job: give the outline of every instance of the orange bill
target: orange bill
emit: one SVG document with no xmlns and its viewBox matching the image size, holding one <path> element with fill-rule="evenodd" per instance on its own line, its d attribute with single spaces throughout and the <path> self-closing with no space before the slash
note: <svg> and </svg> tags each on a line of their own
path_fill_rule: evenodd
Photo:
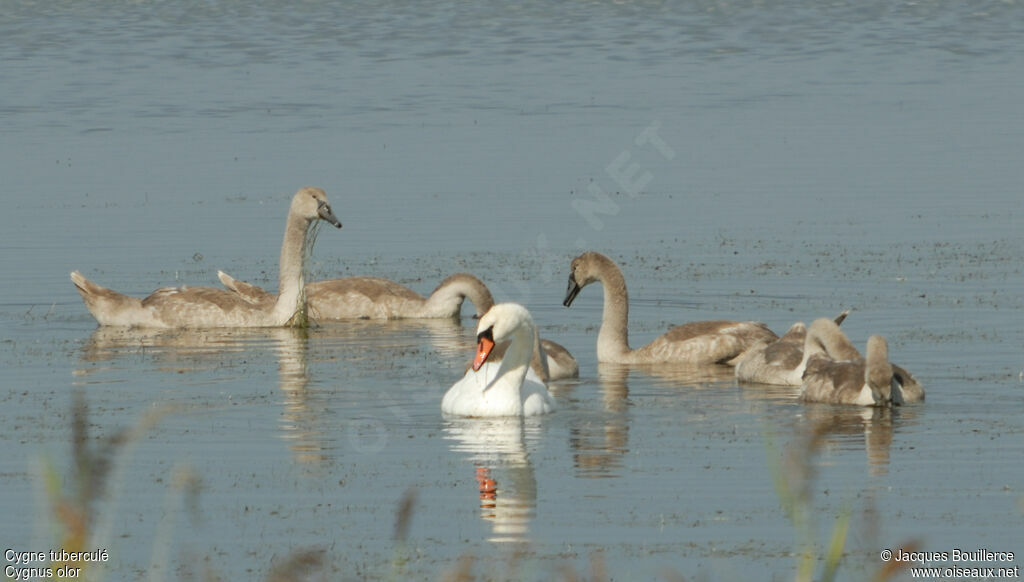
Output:
<svg viewBox="0 0 1024 582">
<path fill-rule="evenodd" d="M 487 337 L 481 336 L 478 340 L 478 349 L 472 365 L 474 371 L 478 371 L 486 361 L 495 345 L 494 341 Z"/>
</svg>

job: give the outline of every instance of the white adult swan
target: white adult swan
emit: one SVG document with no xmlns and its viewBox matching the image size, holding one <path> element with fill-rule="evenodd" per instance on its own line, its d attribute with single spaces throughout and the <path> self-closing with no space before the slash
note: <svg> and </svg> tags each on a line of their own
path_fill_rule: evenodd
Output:
<svg viewBox="0 0 1024 582">
<path fill-rule="evenodd" d="M 333 213 L 323 190 L 307 186 L 293 196 L 287 219 L 280 260 L 279 294 L 263 305 L 254 304 L 233 293 L 219 289 L 200 287 L 160 288 L 144 299 L 130 297 L 95 284 L 76 271 L 71 272 L 71 278 L 90 312 L 100 325 L 169 328 L 254 327 L 303 326 L 308 324 L 303 272 L 307 241 L 314 239 L 309 234 L 317 220 L 322 219 L 341 229 L 341 224 Z"/>
<path fill-rule="evenodd" d="M 530 362 L 531 371 L 543 382 L 555 381 L 578 377 L 579 368 L 578 363 L 567 349 L 555 342 L 539 337 L 535 329 L 534 350 Z M 501 361 L 504 357 L 510 342 L 506 341 L 497 343 L 490 353 L 488 363 L 496 363 Z M 466 365 L 467 371 L 471 367 L 472 362 Z"/>
<path fill-rule="evenodd" d="M 572 260 L 567 292 L 563 304 L 568 308 L 583 287 L 594 282 L 601 282 L 604 288 L 604 300 L 603 315 L 597 343 L 597 360 L 603 363 L 641 364 L 646 363 L 671 363 L 695 365 L 727 364 L 731 365 L 751 347 L 773 341 L 778 337 L 760 322 L 711 321 L 694 322 L 674 327 L 647 345 L 636 349 L 631 349 L 628 344 L 628 294 L 624 278 L 618 265 L 605 255 L 589 250 Z"/>
<path fill-rule="evenodd" d="M 819 402 L 868 406 L 883 406 L 924 401 L 924 391 L 922 385 L 906 370 L 889 362 L 888 345 L 884 337 L 875 334 L 868 339 L 866 357 L 861 357 L 854 348 L 855 357 L 840 359 L 831 356 L 830 350 L 820 338 L 841 336 L 845 343 L 852 346 L 832 320 L 818 319 L 808 329 L 805 350 L 806 367 L 801 390 L 801 399 L 807 402 Z"/>
<path fill-rule="evenodd" d="M 807 327 L 802 321 L 793 324 L 785 334 L 774 341 L 751 349 L 736 363 L 735 376 L 740 381 L 776 385 L 801 386 L 806 360 L 803 353 L 807 334 Z M 820 339 L 832 347 L 832 358 L 843 359 L 858 357 L 858 353 L 841 333 L 838 339 L 831 334 Z M 849 313 L 847 309 L 833 320 L 838 327 Z"/>
<path fill-rule="evenodd" d="M 479 278 L 467 273 L 456 273 L 443 280 L 427 298 L 392 280 L 375 277 L 348 277 L 309 283 L 306 287 L 310 318 L 314 321 L 326 321 L 350 319 L 458 318 L 465 298 L 472 302 L 479 317 L 494 305 L 494 299 L 488 288 Z M 535 373 L 545 381 L 578 377 L 578 363 L 568 350 L 559 344 L 546 339 L 540 339 L 541 350 L 536 352 L 532 363 Z M 225 287 L 253 303 L 261 305 L 273 300 L 273 296 L 258 286 L 236 279 L 219 270 L 218 276 Z M 493 354 L 500 359 L 503 349 Z M 546 357 L 539 358 L 542 350 Z"/>
<path fill-rule="evenodd" d="M 530 370 L 530 361 L 534 350 L 536 330 L 533 320 L 526 308 L 513 302 L 494 305 L 480 320 L 478 326 L 478 344 L 476 356 L 470 370 L 445 393 L 441 406 L 443 414 L 477 417 L 504 416 L 531 416 L 545 414 L 554 411 L 554 400 L 541 380 Z M 501 363 L 487 362 L 495 343 L 512 340 Z"/>
</svg>

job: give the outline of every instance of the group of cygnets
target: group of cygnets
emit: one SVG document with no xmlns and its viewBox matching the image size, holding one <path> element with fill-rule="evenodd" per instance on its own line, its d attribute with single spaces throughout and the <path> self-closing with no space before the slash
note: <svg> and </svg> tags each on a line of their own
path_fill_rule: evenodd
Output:
<svg viewBox="0 0 1024 582">
<path fill-rule="evenodd" d="M 75 270 L 70 276 L 91 314 L 104 326 L 176 328 L 304 326 L 310 322 L 351 319 L 458 318 L 465 298 L 471 300 L 479 317 L 476 353 L 464 376 L 445 393 L 440 407 L 445 414 L 474 417 L 539 415 L 553 411 L 556 403 L 545 385 L 549 382 L 578 376 L 578 365 L 570 353 L 557 343 L 541 338 L 527 308 L 515 303 L 496 304 L 488 288 L 476 276 L 460 273 L 448 277 L 426 298 L 391 280 L 373 277 L 351 277 L 305 284 L 303 270 L 312 232 L 321 220 L 341 228 L 322 189 L 308 186 L 295 193 L 288 214 L 281 253 L 278 295 L 218 272 L 225 289 L 198 287 L 160 288 L 144 299 L 129 297 L 91 282 Z M 863 357 L 839 328 L 846 311 L 834 320 L 818 319 L 809 328 L 797 322 L 781 338 L 759 322 L 705 321 L 679 325 L 639 349 L 628 345 L 628 295 L 625 280 L 616 262 L 598 252 L 588 251 L 572 260 L 564 306 L 570 306 L 583 287 L 598 281 L 604 288 L 603 315 L 597 342 L 597 361 L 604 363 L 701 366 L 733 365 L 738 381 L 799 386 L 801 399 L 810 402 L 879 406 L 921 401 L 924 397 L 923 388 L 906 370 L 889 362 L 887 341 L 881 336 L 870 336 Z"/>
</svg>

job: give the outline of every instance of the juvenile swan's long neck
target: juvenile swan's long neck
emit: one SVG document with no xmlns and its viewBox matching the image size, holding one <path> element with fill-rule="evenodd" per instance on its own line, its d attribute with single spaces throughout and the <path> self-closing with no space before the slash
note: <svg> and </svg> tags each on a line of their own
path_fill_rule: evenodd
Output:
<svg viewBox="0 0 1024 582">
<path fill-rule="evenodd" d="M 804 346 L 803 365 L 814 355 L 821 354 L 838 361 L 851 360 L 860 358 L 860 354 L 833 320 L 823 318 L 814 321 L 807 331 Z"/>
<path fill-rule="evenodd" d="M 277 325 L 291 325 L 302 328 L 308 325 L 303 271 L 304 265 L 304 249 L 307 232 L 313 223 L 294 212 L 290 212 L 287 219 L 280 259 L 279 294 L 273 309 L 273 318 Z"/>
<path fill-rule="evenodd" d="M 446 278 L 431 294 L 426 300 L 423 307 L 424 315 L 431 316 L 455 317 L 459 315 L 463 301 L 467 298 L 473 303 L 478 315 L 482 315 L 494 305 L 493 297 L 487 287 L 478 279 L 471 275 L 460 273 Z"/>
<path fill-rule="evenodd" d="M 877 392 L 882 401 L 888 401 L 892 399 L 892 391 L 891 386 L 893 375 L 893 369 L 888 359 L 888 349 L 886 340 L 881 336 L 870 336 L 867 345 L 865 372 L 865 381 L 871 388 L 873 392 Z"/>
<path fill-rule="evenodd" d="M 596 277 L 602 283 L 604 295 L 602 322 L 598 336 L 597 353 L 598 361 L 613 361 L 615 357 L 631 352 L 628 342 L 628 292 L 624 278 L 619 268 L 611 262 L 600 262 L 597 267 Z"/>
</svg>

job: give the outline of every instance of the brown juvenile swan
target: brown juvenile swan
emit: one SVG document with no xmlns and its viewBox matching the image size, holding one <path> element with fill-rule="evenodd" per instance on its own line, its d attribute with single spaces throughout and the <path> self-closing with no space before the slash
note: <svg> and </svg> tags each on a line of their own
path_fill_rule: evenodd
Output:
<svg viewBox="0 0 1024 582">
<path fill-rule="evenodd" d="M 597 360 L 603 363 L 674 363 L 694 365 L 733 364 L 751 347 L 774 341 L 778 337 L 763 324 L 757 322 L 711 321 L 694 322 L 674 327 L 644 347 L 633 349 L 628 346 L 628 294 L 624 278 L 618 265 L 605 255 L 590 250 L 572 260 L 567 292 L 563 304 L 568 308 L 583 287 L 594 282 L 601 282 L 604 288 L 603 316 L 597 344 Z"/>
<path fill-rule="evenodd" d="M 852 346 L 832 320 L 818 319 L 808 328 L 805 350 L 806 367 L 801 390 L 801 399 L 807 402 L 819 402 L 868 406 L 883 406 L 924 401 L 924 390 L 920 383 L 906 370 L 890 363 L 888 356 L 888 344 L 884 337 L 875 334 L 868 339 L 866 357 L 862 357 L 857 353 L 851 357 L 832 357 L 833 352 L 826 344 L 830 341 L 821 339 L 841 336 L 847 345 Z"/>
<path fill-rule="evenodd" d="M 334 215 L 323 189 L 307 187 L 298 191 L 292 199 L 287 219 L 280 260 L 279 294 L 263 304 L 255 304 L 225 290 L 201 287 L 160 288 L 144 299 L 130 297 L 95 284 L 76 271 L 71 272 L 71 278 L 90 312 L 100 325 L 169 328 L 260 327 L 300 326 L 307 324 L 303 269 L 306 242 L 314 224 L 321 219 L 341 228 L 341 224 Z"/>
<path fill-rule="evenodd" d="M 805 364 L 804 347 L 808 329 L 804 323 L 798 322 L 791 326 L 785 334 L 774 341 L 749 350 L 736 364 L 735 375 L 738 381 L 777 385 L 801 386 Z M 833 339 L 830 343 L 834 351 L 833 357 L 840 359 L 856 357 L 860 355 L 852 345 L 846 345 Z M 833 320 L 838 327 L 849 313 L 848 310 L 843 312 Z"/>
</svg>

